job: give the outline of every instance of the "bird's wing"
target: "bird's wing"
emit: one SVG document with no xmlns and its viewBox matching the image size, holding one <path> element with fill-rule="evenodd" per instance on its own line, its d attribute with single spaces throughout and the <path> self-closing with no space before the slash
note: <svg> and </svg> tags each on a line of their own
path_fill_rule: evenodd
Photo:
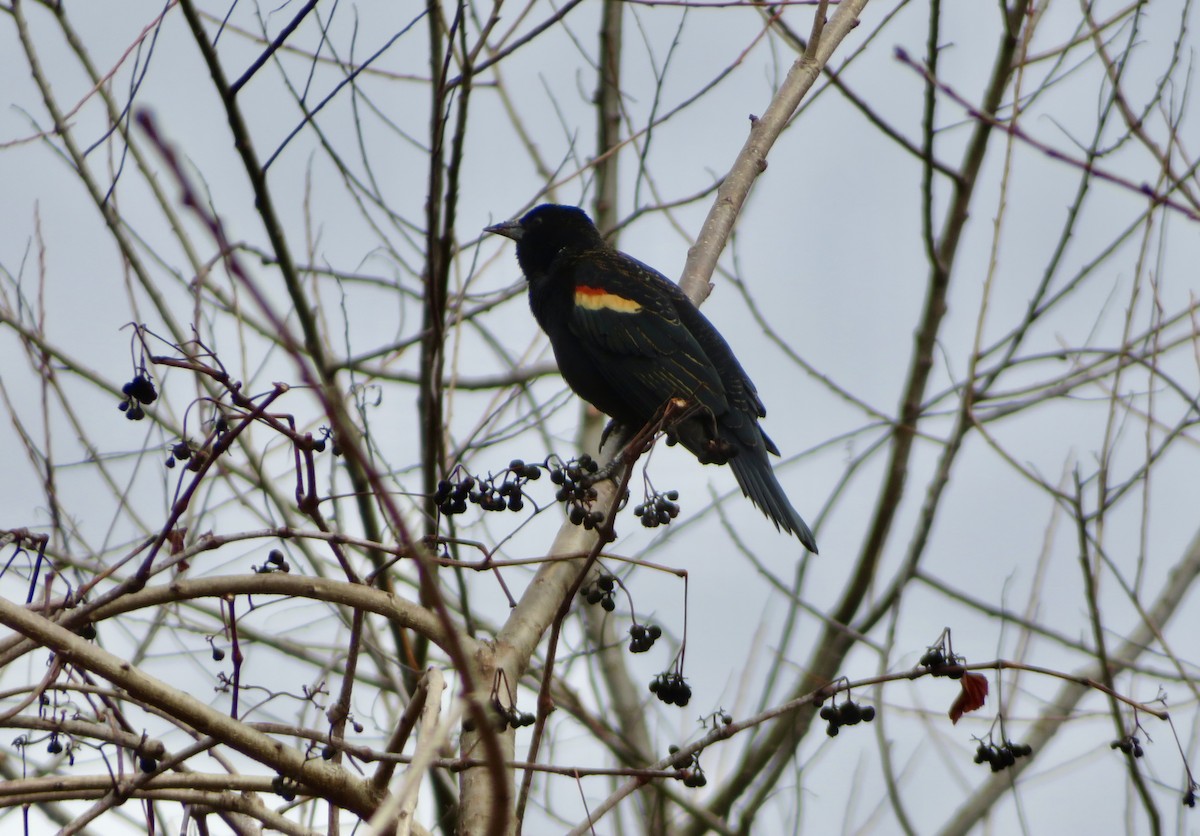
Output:
<svg viewBox="0 0 1200 836">
<path fill-rule="evenodd" d="M 758 418 L 765 417 L 766 411 L 755 386 L 720 333 L 678 287 L 674 285 L 672 297 L 677 315 L 711 361 L 721 381 L 730 408 L 721 418 L 721 425 L 744 445 L 753 447 L 762 442 L 768 452 L 779 455 L 779 450 L 758 424 Z"/>
<path fill-rule="evenodd" d="M 569 326 L 581 349 L 589 353 L 610 385 L 622 393 L 634 413 L 650 418 L 670 397 L 685 397 L 719 416 L 729 408 L 720 373 L 700 343 L 681 320 L 666 286 L 675 287 L 667 279 L 639 262 L 614 251 L 591 251 L 565 265 L 574 279 L 575 298 Z"/>
<path fill-rule="evenodd" d="M 765 417 L 766 413 L 755 386 L 737 359 L 729 345 L 720 333 L 678 286 L 671 283 L 671 297 L 676 314 L 682 323 L 694 337 L 717 371 L 731 404 L 739 410 L 757 417 Z"/>
</svg>

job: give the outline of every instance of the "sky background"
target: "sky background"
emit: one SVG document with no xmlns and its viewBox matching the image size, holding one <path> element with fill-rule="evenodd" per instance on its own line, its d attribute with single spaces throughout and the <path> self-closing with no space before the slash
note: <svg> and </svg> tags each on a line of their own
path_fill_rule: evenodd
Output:
<svg viewBox="0 0 1200 836">
<path fill-rule="evenodd" d="M 886 434 L 877 417 L 896 415 L 927 286 L 919 159 L 880 132 L 844 95 L 820 82 L 777 144 L 741 215 L 704 310 L 731 343 L 768 407 L 763 426 L 785 454 L 776 470 L 795 506 L 816 529 L 822 555 L 806 562 L 800 598 L 816 610 L 833 609 L 861 546 L 887 460 L 876 451 L 846 480 L 850 464 Z M 1164 210 L 1139 227 L 1148 201 L 1134 189 L 1095 180 L 1051 285 L 1057 291 L 1088 269 L 1061 304 L 1035 325 L 983 412 L 1027 398 L 1026 388 L 1122 344 L 1122 333 L 1183 312 L 1159 367 L 1177 389 L 1135 367 L 1116 383 L 1128 408 L 1110 423 L 1109 379 L 995 422 L 967 439 L 921 564 L 922 571 L 984 606 L 1023 614 L 1052 634 L 1091 643 L 1074 523 L 1029 475 L 1069 488 L 1073 469 L 1089 479 L 1110 447 L 1110 484 L 1129 479 L 1169 429 L 1186 420 L 1200 385 L 1193 307 L 1199 259 L 1196 215 Z M 362 280 L 313 280 L 335 355 L 358 356 L 412 337 L 419 328 L 420 229 L 427 190 L 428 40 L 414 3 L 361 2 L 318 7 L 327 42 L 310 19 L 240 95 L 260 159 L 272 157 L 268 180 L 298 261 Z M 511 244 L 480 230 L 546 199 L 591 208 L 597 4 L 587 2 L 480 78 L 473 91 L 458 209 L 454 291 L 476 301 L 512 294 L 485 317 L 486 329 L 452 328 L 449 358 L 466 379 L 553 360 L 526 306 Z M 696 715 L 723 707 L 741 717 L 784 696 L 767 688 L 775 668 L 787 683 L 809 656 L 821 622 L 806 612 L 787 630 L 788 604 L 775 585 L 792 586 L 802 550 L 737 495 L 712 510 L 711 499 L 737 491 L 731 474 L 661 446 L 649 460 L 654 486 L 681 491 L 682 518 L 667 530 L 644 532 L 627 512 L 618 525 L 620 553 L 688 569 L 688 676 L 697 700 L 685 711 L 648 704 L 660 748 L 697 735 Z M 0 78 L 8 79 L 0 119 L 0 268 L 6 296 L 40 300 L 48 340 L 116 386 L 129 377 L 132 320 L 161 332 L 155 309 L 131 278 L 96 208 L 54 140 L 34 138 L 51 124 L 10 15 L 0 16 Z M 628 4 L 622 65 L 626 135 L 679 106 L 736 63 L 723 81 L 620 153 L 619 217 L 702 192 L 725 173 L 795 56 L 755 9 L 654 7 Z M 941 397 L 921 430 L 905 496 L 878 573 L 880 589 L 902 565 L 974 345 L 994 345 L 1021 320 L 1060 237 L 1081 171 L 1022 141 L 1005 158 L 1003 134 L 995 132 L 970 211 L 926 398 Z M 917 831 L 933 833 L 988 775 L 969 759 L 995 715 L 996 701 L 953 728 L 945 718 L 955 686 L 927 678 L 859 696 L 881 707 L 881 724 L 828 739 L 816 728 L 759 822 L 766 833 L 796 821 L 807 832 L 895 832 L 874 736 L 886 736 Z M 265 252 L 268 244 L 208 73 L 178 9 L 155 2 L 67 4 L 68 16 L 118 103 L 149 109 L 234 241 Z M 117 413 L 115 396 L 69 374 L 64 378 L 77 420 L 127 482 L 124 506 L 98 478 L 69 414 L 53 403 L 46 414 L 61 500 L 83 553 L 117 553 L 165 518 L 174 484 L 145 447 L 170 441 Z M 1103 700 L 1093 696 L 996 811 L 995 832 L 1148 831 L 1130 793 Z M 182 322 L 193 320 L 192 269 L 47 10 L 23 3 L 42 65 L 99 182 L 154 268 L 167 303 Z M 1117 644 L 1140 620 L 1121 582 L 1152 601 L 1197 532 L 1197 444 L 1186 432 L 1097 531 L 1111 560 L 1099 587 L 1109 640 Z M 872 640 L 892 642 L 887 658 L 859 647 L 842 670 L 851 679 L 910 668 L 946 626 L 970 662 L 1007 657 L 1070 672 L 1086 657 L 917 583 Z M 1196 14 L 1190 5 L 1166 1 L 1104 30 L 1114 56 L 1133 43 L 1121 90 L 1137 111 L 1166 78 L 1166 103 L 1146 114 L 1146 130 L 1166 147 L 1165 121 L 1181 113 L 1172 154 L 1184 172 L 1200 138 L 1189 108 Z M 902 136 L 921 141 L 923 77 L 895 56 L 900 47 L 919 61 L 929 34 L 927 3 L 871 4 L 834 59 L 850 89 Z M 1079 160 L 1112 87 L 1088 46 L 1027 64 L 1021 128 L 1039 144 Z M 973 104 L 986 85 L 998 36 L 996 4 L 945 3 L 938 77 Z M 1196 753 L 1194 591 L 1167 635 L 1191 685 L 1178 681 L 1159 647 L 1117 689 L 1141 701 L 1167 692 L 1188 758 Z M 415 387 L 383 384 L 362 393 L 379 455 L 400 491 L 418 491 Z M 533 430 L 470 454 L 472 472 L 573 452 L 580 408 L 554 375 L 533 385 L 537 399 L 562 405 Z M 711 196 L 677 208 L 639 215 L 620 231 L 620 248 L 675 279 L 711 204 Z M 250 392 L 296 376 L 289 359 L 236 327 L 234 316 L 205 314 L 195 324 Z M 48 511 L 13 421 L 3 421 L 0 442 L 11 453 L 0 488 L 0 528 L 46 526 Z M 297 8 L 239 4 L 217 42 L 223 66 L 236 77 L 263 49 L 244 32 L 278 32 Z M 1150 721 L 1155 742 L 1145 762 L 1167 832 L 1196 833 L 1195 818 L 1178 818 L 1182 768 L 1168 728 Z M 0 372 L 8 411 L 43 433 L 41 395 L 12 329 L 0 325 Z M 458 391 L 450 399 L 451 439 L 527 417 L 528 405 L 503 393 Z M 682 631 L 683 587 L 675 576 L 639 569 L 631 582 L 637 606 L 674 638 Z M 1045 3 L 1029 53 L 1036 58 L 1085 35 L 1075 4 Z M 1026 674 L 1004 682 L 1013 741 L 1060 683 Z M 1119 141 L 1098 163 L 1132 184 L 1162 188 L 1154 161 L 1138 141 Z M 936 156 L 956 166 L 975 123 L 945 94 L 938 96 Z M 329 628 L 327 613 L 282 604 L 261 616 L 263 629 L 303 638 Z M 522 527 L 502 547 L 506 558 L 542 556 L 561 519 L 553 508 Z M 195 641 L 167 638 L 154 665 L 206 688 L 213 672 L 187 655 Z M 196 572 L 248 571 L 268 545 L 225 550 Z M 509 608 L 489 578 L 472 580 L 473 602 L 487 619 L 503 620 Z M 194 526 L 259 524 L 235 502 L 218 498 Z M 553 757 L 569 763 L 601 757 L 574 727 L 554 741 Z M 162 405 L 180 419 L 197 390 L 182 374 L 167 374 Z M 496 32 L 528 31 L 552 6 L 507 7 Z M 493 543 L 514 529 L 510 517 L 465 519 L 469 535 Z M 324 148 L 333 148 L 359 181 L 374 183 L 387 212 L 349 188 Z M 349 88 L 337 63 L 309 59 L 317 48 L 348 62 L 385 50 Z M 317 400 L 297 389 L 285 401 L 302 426 L 321 423 Z M 741 749 L 735 741 L 704 753 L 704 769 L 718 780 Z M 639 683 L 664 669 L 671 655 L 663 648 L 629 662 Z M 389 351 L 374 367 L 415 373 L 416 350 Z M 247 258 L 256 279 L 286 308 L 273 266 Z M 180 214 L 206 261 L 215 250 L 193 216 Z M 794 5 L 782 19 L 807 37 L 812 9 Z M 940 229 L 951 187 L 938 177 L 932 200 Z M 310 107 L 333 96 L 299 132 L 298 90 Z M 550 192 L 524 141 L 555 171 Z M 566 664 L 581 692 L 591 687 L 584 663 Z M 284 478 L 290 454 L 263 435 Z M 156 163 L 162 187 L 180 212 L 177 187 Z M 1105 22 L 1125 6 L 1097 3 L 1094 18 Z M 28 679 L 43 661 L 29 657 L 12 681 Z M 24 595 L 10 572 L 0 580 L 5 595 Z M 505 580 L 519 589 L 532 572 L 511 570 Z M 387 729 L 383 703 L 362 710 Z M 214 281 L 236 295 L 236 287 L 218 267 Z M 609 790 L 593 778 L 589 802 Z M 572 824 L 583 808 L 561 801 Z"/>
</svg>

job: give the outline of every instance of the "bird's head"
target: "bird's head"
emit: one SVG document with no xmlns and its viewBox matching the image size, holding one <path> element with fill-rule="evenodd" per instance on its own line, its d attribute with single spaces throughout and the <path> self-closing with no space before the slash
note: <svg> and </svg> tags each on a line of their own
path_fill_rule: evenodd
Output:
<svg viewBox="0 0 1200 836">
<path fill-rule="evenodd" d="M 544 203 L 536 207 L 519 219 L 486 227 L 484 231 L 502 235 L 515 241 L 517 245 L 517 258 L 527 279 L 546 273 L 555 258 L 562 252 L 576 252 L 605 246 L 604 240 L 587 214 L 577 207 Z"/>
</svg>

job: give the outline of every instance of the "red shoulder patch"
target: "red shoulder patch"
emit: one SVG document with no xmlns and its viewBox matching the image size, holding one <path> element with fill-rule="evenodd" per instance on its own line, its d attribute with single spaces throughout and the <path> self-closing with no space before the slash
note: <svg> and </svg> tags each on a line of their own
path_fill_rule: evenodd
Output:
<svg viewBox="0 0 1200 836">
<path fill-rule="evenodd" d="M 602 288 L 579 285 L 575 289 L 575 305 L 590 310 L 610 310 L 621 313 L 639 313 L 642 309 L 642 305 L 635 301 L 610 292 Z"/>
</svg>

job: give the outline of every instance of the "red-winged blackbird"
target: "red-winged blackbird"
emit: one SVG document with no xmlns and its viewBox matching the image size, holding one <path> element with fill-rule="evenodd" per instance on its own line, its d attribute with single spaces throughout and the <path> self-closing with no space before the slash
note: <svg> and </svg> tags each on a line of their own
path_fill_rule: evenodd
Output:
<svg viewBox="0 0 1200 836">
<path fill-rule="evenodd" d="M 679 398 L 698 408 L 695 414 L 667 428 L 669 439 L 679 441 L 703 463 L 729 464 L 744 493 L 777 525 L 796 536 L 813 553 L 818 552 L 810 529 L 791 505 L 770 466 L 767 453 L 779 455 L 779 450 L 757 423 L 766 412 L 756 390 L 725 340 L 676 285 L 653 269 L 608 245 L 587 215 L 576 207 L 547 204 L 534 208 L 517 221 L 504 222 L 485 229 L 515 240 L 517 259 L 528 282 L 531 311 L 548 336 L 562 374 L 571 389 L 628 431 L 638 431 L 657 416 L 670 399 Z"/>
</svg>

